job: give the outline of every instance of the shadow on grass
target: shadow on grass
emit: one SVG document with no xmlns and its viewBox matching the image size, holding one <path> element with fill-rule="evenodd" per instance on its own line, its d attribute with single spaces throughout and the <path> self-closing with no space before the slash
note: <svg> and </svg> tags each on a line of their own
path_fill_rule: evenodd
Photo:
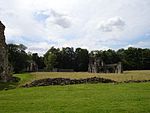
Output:
<svg viewBox="0 0 150 113">
<path fill-rule="evenodd" d="M 3 90 L 7 90 L 16 88 L 19 83 L 20 79 L 21 78 L 15 77 L 13 77 L 11 81 L 7 82 L 0 82 L 0 91 Z"/>
</svg>

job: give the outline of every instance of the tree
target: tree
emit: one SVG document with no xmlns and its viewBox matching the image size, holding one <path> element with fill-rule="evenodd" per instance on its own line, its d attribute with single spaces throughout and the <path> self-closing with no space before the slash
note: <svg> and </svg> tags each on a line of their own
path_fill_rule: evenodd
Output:
<svg viewBox="0 0 150 113">
<path fill-rule="evenodd" d="M 33 53 L 32 56 L 32 60 L 38 65 L 38 69 L 44 69 L 45 66 L 44 62 L 44 58 L 43 57 L 39 57 L 38 54 L 38 53 Z"/>
<path fill-rule="evenodd" d="M 122 62 L 124 70 L 135 70 L 146 69 L 150 69 L 149 66 L 150 68 L 150 50 L 148 49 L 143 49 L 139 48 L 129 47 L 129 48 L 125 50 L 123 49 L 119 49 L 117 52 L 117 53 L 119 56 Z"/>
<path fill-rule="evenodd" d="M 101 58 L 101 60 L 103 60 L 105 64 L 110 64 L 117 63 L 121 60 L 117 53 L 118 52 L 113 51 L 115 50 L 108 49 L 110 50 L 105 51 L 107 50 L 104 51 L 100 50 L 101 51 L 95 50 L 97 51 L 91 51 L 90 56 L 95 56 L 93 57 Z"/>
<path fill-rule="evenodd" d="M 28 48 L 26 47 L 22 44 L 18 45 L 14 44 L 8 44 L 8 58 L 10 63 L 13 67 L 15 73 L 21 72 L 26 70 L 26 68 L 28 65 L 28 60 L 30 59 L 26 52 L 24 51 Z"/>
<path fill-rule="evenodd" d="M 142 52 L 141 59 L 142 65 L 142 69 L 144 69 L 149 70 L 150 68 L 150 49 L 143 49 Z"/>
<path fill-rule="evenodd" d="M 88 71 L 89 55 L 88 50 L 86 49 L 77 48 L 75 52 L 75 56 L 76 54 L 75 59 L 75 66 L 76 64 L 75 69 L 77 71 Z"/>
<path fill-rule="evenodd" d="M 126 70 L 131 70 L 146 69 L 150 69 L 150 49 L 145 49 L 129 47 L 128 49 L 120 49 L 117 51 L 111 50 L 111 49 L 103 51 L 101 50 L 91 51 L 89 54 L 87 49 L 77 48 L 74 52 L 74 49 L 69 47 L 63 48 L 61 50 L 57 48 L 57 49 L 53 47 L 51 49 L 47 51 L 48 52 L 44 55 L 44 59 L 46 66 L 46 67 L 52 69 L 52 68 L 69 69 L 73 69 L 76 71 L 87 71 L 88 67 L 89 57 L 94 57 L 101 58 L 101 60 L 103 60 L 105 64 L 112 64 L 117 63 L 121 61 L 123 66 L 123 69 Z M 36 59 L 35 57 L 34 59 Z M 36 55 L 35 56 L 36 58 Z"/>
<path fill-rule="evenodd" d="M 59 63 L 58 60 L 60 50 L 53 47 L 51 47 L 46 53 L 44 56 L 44 62 L 46 66 L 47 71 L 48 70 L 51 70 L 51 72 L 53 68 L 57 68 L 58 66 L 58 62 L 60 65 L 60 61 Z"/>
<path fill-rule="evenodd" d="M 62 62 L 62 67 L 60 68 L 69 69 L 74 69 L 75 63 L 75 53 L 73 48 L 67 47 L 66 48 L 62 48 L 61 54 Z"/>
</svg>

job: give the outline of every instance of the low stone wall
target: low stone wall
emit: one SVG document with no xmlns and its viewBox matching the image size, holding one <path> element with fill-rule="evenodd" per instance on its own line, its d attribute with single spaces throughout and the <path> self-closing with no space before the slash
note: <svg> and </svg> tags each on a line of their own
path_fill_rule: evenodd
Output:
<svg viewBox="0 0 150 113">
<path fill-rule="evenodd" d="M 150 80 L 127 80 L 129 81 L 124 81 L 124 83 L 139 83 L 146 82 L 150 82 Z"/>
<path fill-rule="evenodd" d="M 36 80 L 28 84 L 23 85 L 22 87 L 31 87 L 42 86 L 57 85 L 65 85 L 78 84 L 93 83 L 113 83 L 117 82 L 110 79 L 101 78 L 95 77 L 91 77 L 93 78 L 80 79 L 76 79 L 62 78 L 51 78 Z"/>
<path fill-rule="evenodd" d="M 55 68 L 51 71 L 54 72 L 74 72 L 74 70 L 72 69 L 63 69 Z"/>
<path fill-rule="evenodd" d="M 94 83 L 112 83 L 116 84 L 121 83 L 139 83 L 146 82 L 150 82 L 150 80 L 130 80 L 122 82 L 112 81 L 114 80 L 102 78 L 97 77 L 91 77 L 93 78 L 79 79 L 61 78 L 51 78 L 36 80 L 28 84 L 26 84 L 20 87 L 32 87 L 43 86 L 58 85 L 64 85 L 79 84 Z"/>
</svg>

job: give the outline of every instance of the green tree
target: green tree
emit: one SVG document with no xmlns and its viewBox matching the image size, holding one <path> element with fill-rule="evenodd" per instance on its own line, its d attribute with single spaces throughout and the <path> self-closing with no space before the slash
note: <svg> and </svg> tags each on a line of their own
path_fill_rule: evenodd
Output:
<svg viewBox="0 0 150 113">
<path fill-rule="evenodd" d="M 30 59 L 28 55 L 28 54 L 24 51 L 28 48 L 22 44 L 18 45 L 14 44 L 8 44 L 8 58 L 10 63 L 13 67 L 15 73 L 26 71 L 26 67 L 30 64 L 28 64 L 28 60 Z"/>
<path fill-rule="evenodd" d="M 44 69 L 45 66 L 44 62 L 44 58 L 43 57 L 39 57 L 38 54 L 38 53 L 33 53 L 32 56 L 32 60 L 38 65 L 38 69 Z"/>
<path fill-rule="evenodd" d="M 88 71 L 89 55 L 88 50 L 87 49 L 77 48 L 75 52 L 75 56 L 76 54 L 75 59 L 75 70 L 78 71 Z"/>
<path fill-rule="evenodd" d="M 69 69 L 74 69 L 75 65 L 75 53 L 73 48 L 67 47 L 66 48 L 62 48 L 61 55 L 62 63 L 61 61 L 62 67 L 60 68 Z"/>
<path fill-rule="evenodd" d="M 51 47 L 46 53 L 44 56 L 44 62 L 46 66 L 46 69 L 51 71 L 53 68 L 57 68 L 58 67 L 58 63 L 61 63 L 59 62 L 58 62 L 58 58 L 60 50 L 53 47 Z"/>
<path fill-rule="evenodd" d="M 141 57 L 142 55 L 141 59 L 142 65 L 142 69 L 149 70 L 150 68 L 150 49 L 146 48 L 148 49 L 143 49 L 141 55 L 142 53 Z"/>
</svg>

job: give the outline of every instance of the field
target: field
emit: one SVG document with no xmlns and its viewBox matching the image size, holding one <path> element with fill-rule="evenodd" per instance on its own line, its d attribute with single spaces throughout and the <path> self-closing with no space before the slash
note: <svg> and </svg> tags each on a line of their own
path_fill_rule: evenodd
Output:
<svg viewBox="0 0 150 113">
<path fill-rule="evenodd" d="M 126 71 L 122 74 L 116 74 L 112 73 L 111 75 L 111 73 L 107 74 L 101 73 L 94 73 L 80 72 L 76 72 L 72 73 L 68 72 L 60 72 L 62 73 L 56 72 L 39 72 L 31 73 L 32 77 L 32 80 L 38 79 L 49 78 L 57 78 L 61 77 L 66 78 L 77 78 L 75 79 L 81 78 L 96 77 L 100 77 L 107 78 L 120 82 L 130 80 L 150 80 L 150 72 L 149 70 L 145 70 L 143 71 Z"/>
<path fill-rule="evenodd" d="M 150 83 L 148 82 L 146 83 L 135 83 L 105 84 L 83 84 L 77 85 L 55 86 L 39 87 L 27 88 L 17 88 L 9 90 L 0 90 L 0 113 L 150 113 Z M 14 84 L 7 84 L 7 86 L 11 85 L 12 87 L 16 87 L 22 84 L 27 83 L 33 80 L 37 79 L 55 77 L 79 78 L 81 78 L 96 76 L 110 78 L 118 81 L 131 80 L 129 79 L 142 80 L 150 80 L 150 71 L 128 71 L 123 74 L 119 75 L 105 74 L 100 74 L 78 73 L 45 73 L 45 72 L 25 74 L 20 74 L 14 75 L 21 78 L 21 82 Z"/>
</svg>

